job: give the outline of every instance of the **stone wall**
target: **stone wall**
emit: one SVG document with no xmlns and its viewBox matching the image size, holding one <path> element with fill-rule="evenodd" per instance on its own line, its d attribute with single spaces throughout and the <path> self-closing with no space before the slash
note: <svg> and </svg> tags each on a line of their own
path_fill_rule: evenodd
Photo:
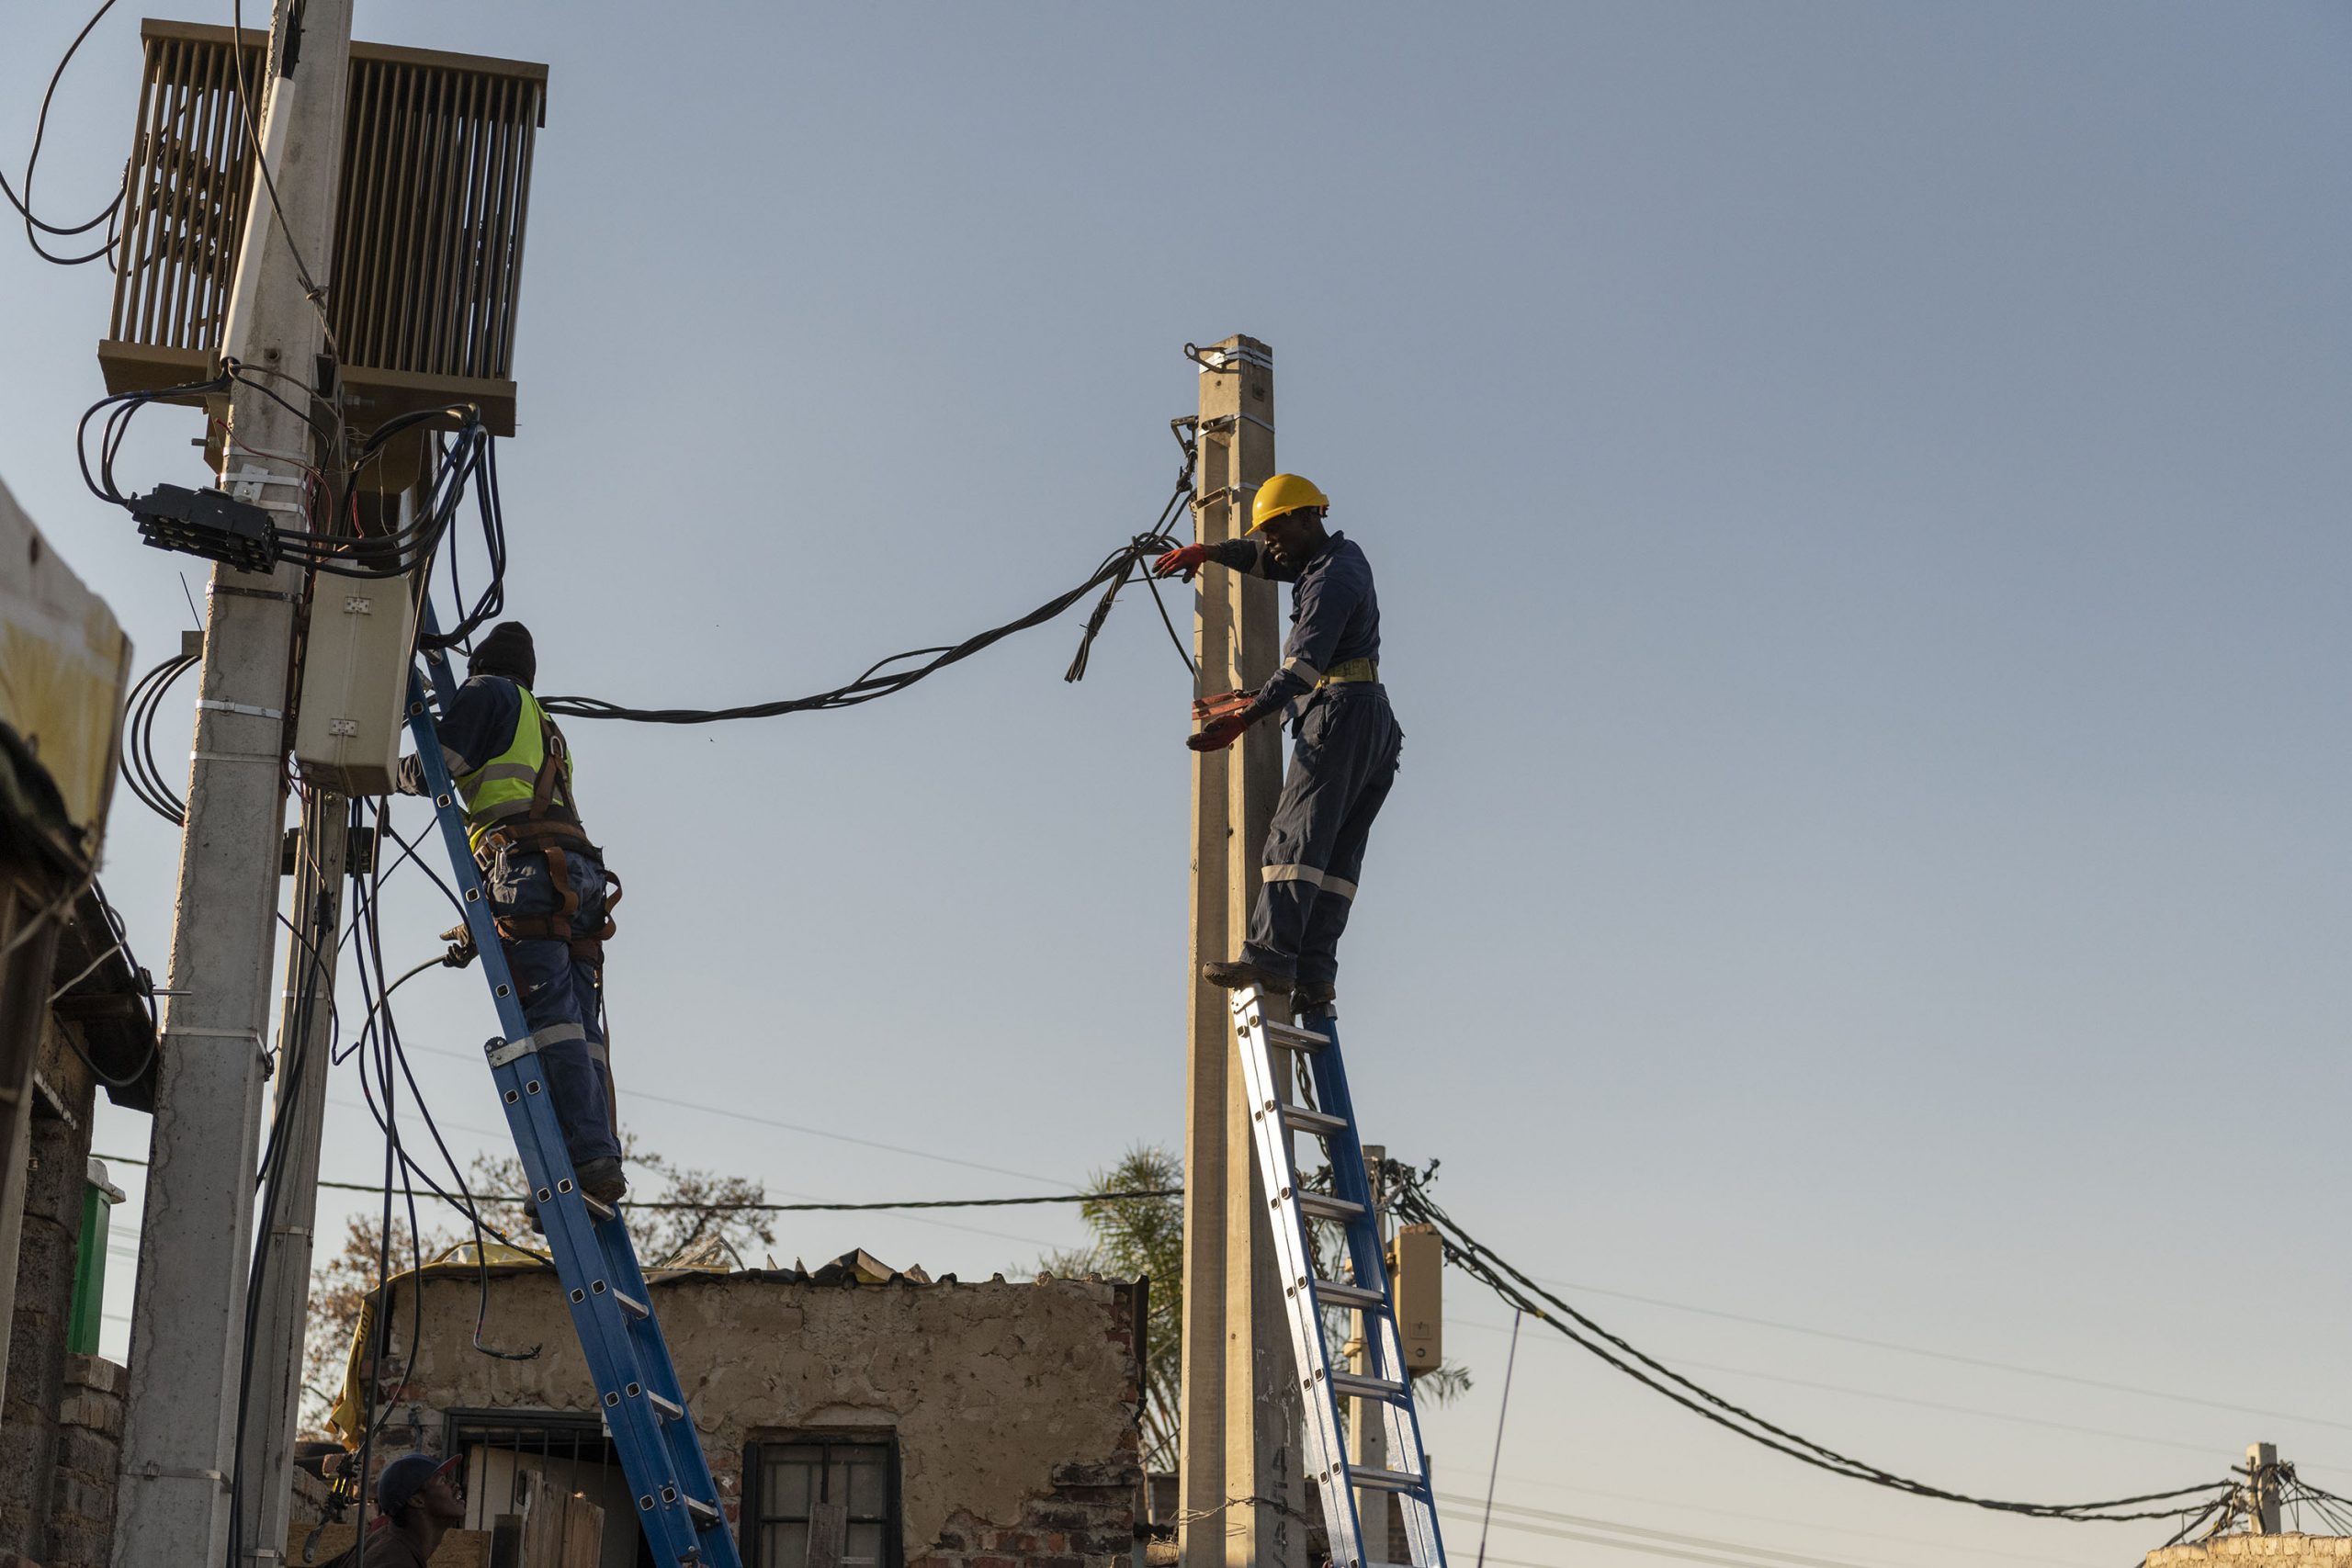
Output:
<svg viewBox="0 0 2352 1568">
<path fill-rule="evenodd" d="M 60 1430 L 45 1568 L 107 1568 L 114 1526 L 127 1375 L 122 1366 L 96 1356 L 70 1356 L 59 1419 Z"/>
<path fill-rule="evenodd" d="M 2352 1538 L 2283 1533 L 2275 1535 L 2233 1535 L 2201 1543 L 2161 1549 L 2146 1555 L 2144 1568 L 2346 1568 L 2352 1563 Z"/>
<path fill-rule="evenodd" d="M 900 1526 L 909 1568 L 1101 1568 L 1131 1561 L 1140 1497 L 1141 1288 L 1105 1280 L 1041 1280 L 1033 1284 L 831 1280 L 790 1270 L 684 1275 L 653 1285 L 658 1311 L 728 1514 L 739 1516 L 745 1444 L 829 1430 L 895 1433 L 900 1460 Z M 552 1271 L 537 1269 L 492 1278 L 487 1337 L 501 1346 L 543 1346 L 534 1360 L 494 1360 L 471 1350 L 477 1286 L 470 1271 L 425 1276 L 422 1348 L 411 1358 L 407 1341 L 413 1306 L 401 1285 L 386 1315 L 395 1335 L 384 1386 L 399 1389 L 390 1428 L 437 1447 L 444 1410 L 592 1411 L 589 1378 Z"/>
</svg>

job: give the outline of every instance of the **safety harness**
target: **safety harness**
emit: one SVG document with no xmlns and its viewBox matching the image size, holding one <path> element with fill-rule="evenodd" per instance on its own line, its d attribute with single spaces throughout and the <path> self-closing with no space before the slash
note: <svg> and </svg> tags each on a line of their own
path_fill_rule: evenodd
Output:
<svg viewBox="0 0 2352 1568">
<path fill-rule="evenodd" d="M 492 807 L 501 814 L 481 831 L 472 846 L 477 863 L 487 874 L 500 852 L 544 853 L 560 903 L 554 914 L 535 916 L 493 915 L 496 928 L 504 941 L 565 941 L 573 957 L 601 964 L 603 943 L 616 933 L 610 911 L 621 899 L 623 888 L 581 826 L 571 786 L 568 745 L 555 723 L 526 694 L 517 724 L 537 719 L 542 753 L 528 802 L 512 801 Z M 574 934 L 573 923 L 582 905 L 569 874 L 569 856 L 582 852 L 595 863 L 608 888 L 602 929 L 590 937 Z M 507 764 L 493 762 L 458 782 L 462 790 Z"/>
<path fill-rule="evenodd" d="M 1379 679 L 1377 660 L 1368 658 L 1356 658 L 1337 662 L 1320 677 L 1317 683 L 1318 689 L 1340 683 L 1376 682 Z"/>
</svg>

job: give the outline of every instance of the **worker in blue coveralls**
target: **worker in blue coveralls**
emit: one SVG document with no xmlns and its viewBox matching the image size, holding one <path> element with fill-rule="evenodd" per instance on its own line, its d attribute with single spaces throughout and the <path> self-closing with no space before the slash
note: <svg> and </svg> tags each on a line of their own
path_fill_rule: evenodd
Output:
<svg viewBox="0 0 2352 1568">
<path fill-rule="evenodd" d="M 1258 488 L 1249 534 L 1219 544 L 1186 546 L 1158 558 L 1156 573 L 1187 577 L 1210 563 L 1294 585 L 1292 624 L 1281 669 L 1256 693 L 1236 692 L 1195 705 L 1206 722 L 1186 743 L 1201 752 L 1231 746 L 1252 723 L 1285 713 L 1295 740 L 1290 765 L 1263 846 L 1261 887 L 1239 957 L 1204 964 L 1203 977 L 1216 987 L 1287 992 L 1301 1014 L 1326 1010 L 1332 1003 L 1337 976 L 1337 949 L 1354 899 L 1368 837 L 1397 771 L 1402 735 L 1379 677 L 1379 613 L 1371 567 L 1362 548 L 1340 533 L 1325 530 L 1329 497 L 1301 476 L 1280 473 Z"/>
<path fill-rule="evenodd" d="M 468 678 L 449 701 L 437 730 L 444 760 L 467 810 L 469 838 L 547 1081 L 581 1191 L 608 1202 L 627 1191 L 614 1116 L 602 1000 L 603 942 L 614 933 L 608 905 L 618 900 L 617 885 L 580 824 L 571 785 L 571 758 L 565 739 L 532 694 L 537 661 L 532 636 L 522 623 L 508 621 L 492 627 L 468 657 Z M 404 794 L 428 793 L 421 763 L 412 755 L 401 760 L 399 784 Z"/>
</svg>

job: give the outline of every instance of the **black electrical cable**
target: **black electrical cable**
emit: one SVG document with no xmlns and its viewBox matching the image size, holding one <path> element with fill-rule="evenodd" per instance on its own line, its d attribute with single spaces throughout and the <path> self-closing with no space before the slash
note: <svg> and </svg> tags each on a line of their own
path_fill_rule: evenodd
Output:
<svg viewBox="0 0 2352 1568">
<path fill-rule="evenodd" d="M 1171 422 L 1184 457 L 1175 491 L 1152 526 L 1106 556 L 1088 580 L 1021 617 L 949 646 L 914 649 L 881 659 L 847 684 L 805 697 L 718 709 L 639 709 L 593 697 L 560 696 L 539 699 L 544 710 L 561 716 L 677 725 L 694 725 L 778 716 L 791 713 L 844 708 L 895 694 L 1017 633 L 1053 620 L 1099 587 L 1105 592 L 1081 635 L 1080 646 L 1065 680 L 1082 679 L 1091 648 L 1119 591 L 1139 567 L 1148 579 L 1148 559 L 1183 542 L 1165 531 L 1175 512 L 1192 499 L 1197 451 L 1189 419 Z M 1161 615 L 1189 671 L 1193 662 L 1162 604 Z"/>
<path fill-rule="evenodd" d="M 181 654 L 167 658 L 142 675 L 126 697 L 119 765 L 119 775 L 135 798 L 151 810 L 178 827 L 186 824 L 185 806 L 163 774 L 153 756 L 153 726 L 168 691 L 183 675 L 201 662 L 198 655 Z"/>
<path fill-rule="evenodd" d="M 119 505 L 129 505 L 131 498 L 124 496 L 112 481 L 112 461 L 131 418 L 141 409 L 157 401 L 184 397 L 215 395 L 229 389 L 232 378 L 225 372 L 218 377 L 163 389 L 113 394 L 96 402 L 84 412 L 76 429 L 77 456 L 85 486 L 101 500 Z M 103 434 L 98 475 L 93 476 L 89 460 L 87 428 L 93 417 L 112 409 Z"/>
<path fill-rule="evenodd" d="M 486 1231 L 512 1247 L 515 1245 L 512 1238 L 487 1224 L 479 1213 L 479 1201 L 468 1188 L 462 1171 L 441 1134 L 395 1034 L 394 1048 L 404 1080 L 460 1196 L 454 1199 L 422 1171 L 417 1173 L 444 1202 L 458 1209 L 469 1220 L 474 1235 L 478 1286 L 477 1314 L 471 1343 L 477 1352 L 503 1360 L 528 1360 L 539 1357 L 545 1346 L 535 1343 L 528 1351 L 503 1351 L 483 1342 L 489 1311 L 489 1281 Z M 421 1297 L 421 1280 L 413 1288 Z M 412 1225 L 415 1225 L 412 1202 Z"/>
<path fill-rule="evenodd" d="M 948 647 L 912 649 L 885 658 L 846 684 L 805 697 L 718 709 L 637 709 L 594 697 L 562 696 L 541 699 L 540 705 L 550 714 L 570 717 L 674 725 L 693 725 L 779 716 L 790 713 L 845 708 L 901 692 L 928 676 L 976 654 L 1012 635 L 1054 620 L 1097 587 L 1118 581 L 1140 558 L 1177 547 L 1178 541 L 1164 536 L 1143 535 L 1114 552 L 1085 581 L 1025 615 Z M 923 662 L 881 674 L 886 668 L 930 654 Z"/>
<path fill-rule="evenodd" d="M 1419 1175 L 1399 1166 L 1395 1210 L 1407 1222 L 1436 1225 L 1443 1240 L 1446 1258 L 1485 1284 L 1508 1304 L 1548 1325 L 1580 1348 L 1657 1393 L 1737 1435 L 1819 1469 L 1917 1495 L 1996 1511 L 2078 1522 L 2112 1522 L 2176 1517 L 2180 1508 L 2139 1509 L 2141 1505 L 2209 1495 L 2216 1490 L 2211 1483 L 2095 1502 L 2045 1505 L 1986 1498 L 1931 1485 L 1861 1461 L 1775 1425 L 1690 1381 L 1606 1329 L 1479 1243 L 1429 1196 Z"/>
<path fill-rule="evenodd" d="M 315 896 L 310 920 L 312 935 L 304 944 L 311 961 L 300 966 L 301 978 L 288 1021 L 291 1037 L 284 1039 L 276 1108 L 256 1182 L 262 1192 L 243 1320 L 243 1366 L 250 1369 L 254 1362 L 260 1319 L 266 1304 L 264 1291 L 269 1259 L 276 1239 L 276 1215 L 284 1187 L 285 1162 L 290 1148 L 290 1125 L 301 1099 L 301 1083 L 312 1067 L 310 1037 L 322 977 L 332 981 L 320 959 L 320 944 L 333 936 L 332 894 L 322 887 Z M 244 1466 L 253 1378 L 241 1379 L 234 1423 L 235 1445 L 225 1568 L 240 1568 L 244 1530 Z"/>
<path fill-rule="evenodd" d="M 462 920 L 465 917 L 464 903 L 420 852 L 418 847 L 398 832 L 389 822 L 388 814 L 379 814 L 378 822 L 381 832 L 390 836 L 402 847 L 402 852 L 387 869 L 387 874 L 405 862 L 413 861 L 443 894 Z"/>
<path fill-rule="evenodd" d="M 1167 532 L 1168 525 L 1179 508 L 1188 506 L 1193 498 L 1197 459 L 1197 418 L 1181 418 L 1170 422 L 1170 429 L 1182 452 L 1182 462 L 1173 493 L 1150 531 L 1137 536 L 1126 567 L 1108 587 L 1085 626 L 1079 647 L 1063 679 L 1071 683 L 1082 679 L 1088 666 L 1091 648 L 1117 597 L 1132 576 L 1139 572 L 1149 591 L 1171 640 L 1190 673 L 1198 671 L 1174 625 L 1146 557 L 1181 543 Z"/>
<path fill-rule="evenodd" d="M 110 946 L 79 974 L 55 990 L 50 999 L 53 1005 L 108 958 L 119 952 L 141 994 L 150 1024 L 146 1050 L 136 1068 L 119 1077 L 99 1066 L 81 1045 L 74 1030 L 59 1030 L 60 1036 L 97 1082 L 111 1089 L 128 1089 L 141 1081 L 155 1060 L 159 1035 L 157 1007 L 151 978 L 130 948 L 127 925 L 119 912 L 106 897 L 102 886 L 94 878 L 91 886 L 114 938 Z"/>
<path fill-rule="evenodd" d="M 98 22 L 111 10 L 118 0 L 105 0 L 72 40 L 52 73 L 43 96 L 25 173 L 22 197 L 8 186 L 5 173 L 0 173 L 0 192 L 23 219 L 29 245 L 44 260 L 59 265 L 77 265 L 106 257 L 113 248 L 112 240 L 97 250 L 76 257 L 53 254 L 40 243 L 40 232 L 70 238 L 113 220 L 121 209 L 129 189 L 130 169 L 126 167 L 121 186 L 107 208 L 92 219 L 73 227 L 54 225 L 37 217 L 30 208 L 33 178 L 45 136 L 46 123 L 55 92 L 69 63 Z"/>
<path fill-rule="evenodd" d="M 398 1179 L 406 1190 L 410 1213 L 413 1267 L 422 1268 L 421 1238 L 416 1232 L 413 1186 L 408 1183 L 404 1168 L 410 1165 L 398 1130 L 396 1088 L 390 1074 L 390 1047 L 382 1046 L 374 1064 L 362 1055 L 362 1095 L 375 1110 L 368 1069 L 373 1066 L 385 1100 L 379 1121 L 386 1133 L 386 1152 L 376 1288 L 373 1293 L 381 1305 L 390 1276 L 394 1181 Z M 368 1475 L 372 1444 L 384 1412 L 377 1411 L 376 1394 L 384 1356 L 389 1353 L 391 1327 L 388 1314 L 379 1310 L 372 1325 L 372 1347 L 363 1346 L 362 1436 L 356 1474 L 363 1488 Z M 380 905 L 381 863 L 379 856 L 365 886 L 367 917 L 363 939 L 354 943 L 355 968 L 364 998 L 372 1000 L 369 974 L 371 964 L 377 976 L 383 975 L 379 927 L 376 913 Z M 412 1345 L 422 1343 L 422 1292 L 414 1292 Z M 378 1039 L 382 1041 L 394 1025 L 388 1009 L 378 1022 Z"/>
<path fill-rule="evenodd" d="M 413 1236 L 420 1236 L 412 1177 L 422 1181 L 438 1199 L 468 1216 L 475 1234 L 479 1303 L 472 1344 L 479 1352 L 502 1359 L 530 1359 L 542 1353 L 538 1344 L 527 1351 L 501 1350 L 484 1342 L 489 1307 L 489 1281 L 485 1232 L 510 1247 L 517 1245 L 512 1237 L 482 1219 L 461 1170 L 441 1133 L 410 1066 L 390 1004 L 391 992 L 414 975 L 447 961 L 438 957 L 414 968 L 382 987 L 372 1001 L 363 1037 L 372 1031 L 381 1051 L 379 1072 L 383 1078 L 384 1106 L 378 1118 L 402 1167 Z M 395 1063 L 458 1192 L 455 1198 L 409 1156 L 393 1120 L 395 1098 L 390 1074 Z M 379 981 L 387 972 L 382 954 L 377 891 L 389 868 L 381 868 L 380 836 L 388 815 L 379 807 L 375 814 L 379 843 L 372 863 L 378 865 L 365 906 L 367 933 L 365 946 Z M 363 1095 L 372 1114 L 378 1110 L 363 1072 Z"/>
</svg>

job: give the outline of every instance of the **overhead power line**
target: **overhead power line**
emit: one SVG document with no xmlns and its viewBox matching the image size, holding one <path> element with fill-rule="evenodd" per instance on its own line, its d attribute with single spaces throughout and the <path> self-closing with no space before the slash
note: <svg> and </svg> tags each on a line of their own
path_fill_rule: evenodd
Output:
<svg viewBox="0 0 2352 1568">
<path fill-rule="evenodd" d="M 1086 1192 L 1005 1197 L 846 1201 L 770 1202 L 750 1201 L 626 1201 L 629 1209 L 704 1213 L 812 1213 L 1003 1207 L 1056 1204 L 1148 1201 L 1182 1197 L 1181 1187 L 1105 1192 Z M 324 1189 L 377 1194 L 382 1192 L 381 1185 L 322 1179 L 315 1184 Z M 523 1203 L 526 1195 L 481 1192 L 470 1195 L 478 1202 Z M 148 1160 L 98 1153 L 92 1158 L 144 1168 Z"/>
<path fill-rule="evenodd" d="M 1792 1376 L 1749 1368 L 1677 1358 L 1678 1364 L 1687 1370 L 1707 1371 L 1739 1377 L 1747 1377 L 1832 1393 L 2099 1438 L 2104 1439 L 2174 1449 L 2210 1456 L 2214 1450 L 2211 1443 L 2192 1443 L 2020 1415 Z M 1510 1333 L 1507 1325 L 1447 1315 L 1447 1325 L 1500 1334 Z"/>
<path fill-rule="evenodd" d="M 1768 1525 L 1787 1526 L 1813 1532 L 1844 1536 L 1862 1540 L 1950 1550 L 1950 1540 L 1935 1540 L 1859 1529 L 1823 1517 L 1801 1517 L 1727 1508 L 1682 1497 L 1624 1492 L 1569 1483 L 1514 1472 L 1501 1478 L 1519 1484 L 1657 1507 Z M 2041 1564 L 2048 1568 L 2099 1568 L 2078 1558 L 2052 1556 L 1997 1548 L 1972 1545 L 1969 1550 L 1973 1556 Z M 1523 1512 L 1544 1513 L 1522 1505 L 1512 1505 Z"/>
<path fill-rule="evenodd" d="M 641 1100 L 705 1114 L 722 1116 L 753 1124 L 989 1173 L 1052 1185 L 1068 1185 L 1055 1179 L 940 1154 L 936 1152 L 865 1138 L 829 1129 L 793 1122 L 734 1108 L 704 1103 L 624 1087 L 619 1097 L 626 1101 Z M 458 1060 L 480 1062 L 480 1055 L 440 1047 L 418 1045 L 409 1049 Z"/>
<path fill-rule="evenodd" d="M 1689 1535 L 1600 1518 L 1568 1515 L 1498 1504 L 1494 1511 L 1506 1517 L 1495 1521 L 1501 1528 L 1519 1532 L 1695 1562 L 1726 1564 L 1731 1568 L 1759 1568 L 1765 1564 L 1781 1564 L 1792 1568 L 1862 1568 L 1849 1562 Z M 1474 1503 L 1440 1496 L 1440 1514 L 1465 1521 L 1479 1517 Z M 1488 1556 L 1488 1562 L 1509 1563 L 1511 1560 Z M 1510 1516 L 1532 1516 L 1533 1521 Z"/>
<path fill-rule="evenodd" d="M 1932 1484 L 1862 1461 L 1779 1426 L 1699 1384 L 1605 1328 L 1476 1240 L 1427 1194 L 1420 1173 L 1392 1161 L 1396 1212 L 1401 1220 L 1434 1225 L 1442 1238 L 1446 1258 L 1490 1288 L 1504 1303 L 1538 1319 L 1611 1367 L 1713 1424 L 1760 1446 L 1817 1469 L 1899 1492 L 1997 1512 L 2074 1522 L 2110 1522 L 2171 1518 L 2210 1508 L 2233 1485 L 2228 1479 L 2084 1503 L 2044 1503 L 1985 1497 Z"/>
<path fill-rule="evenodd" d="M 1569 1291 L 1838 1342 L 2116 1393 L 2275 1419 L 2352 1431 L 2352 1422 L 2205 1398 L 1833 1330 L 1547 1276 L 1535 1275 L 1539 1282 Z"/>
</svg>

